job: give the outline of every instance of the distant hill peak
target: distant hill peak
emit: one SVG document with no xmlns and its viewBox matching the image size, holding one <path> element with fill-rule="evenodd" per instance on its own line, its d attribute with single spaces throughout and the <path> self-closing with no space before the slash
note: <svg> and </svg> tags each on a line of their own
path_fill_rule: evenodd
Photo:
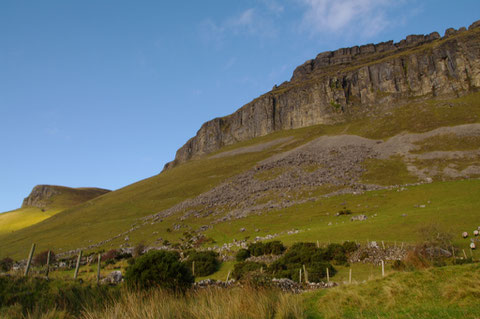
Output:
<svg viewBox="0 0 480 319">
<path fill-rule="evenodd" d="M 50 185 L 37 185 L 32 190 L 29 196 L 24 199 L 22 206 L 22 208 L 31 207 L 45 208 L 52 205 L 57 206 L 53 198 L 62 196 L 67 198 L 68 201 L 72 201 L 80 203 L 94 198 L 110 192 L 109 190 L 98 188 L 71 188 L 62 186 Z"/>
</svg>

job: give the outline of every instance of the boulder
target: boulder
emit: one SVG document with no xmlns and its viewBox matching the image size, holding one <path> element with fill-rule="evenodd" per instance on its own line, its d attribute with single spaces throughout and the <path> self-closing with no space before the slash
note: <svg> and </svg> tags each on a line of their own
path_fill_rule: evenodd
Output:
<svg viewBox="0 0 480 319">
<path fill-rule="evenodd" d="M 115 285 L 120 283 L 123 279 L 122 272 L 118 270 L 116 271 L 114 271 L 109 274 L 105 278 L 101 280 L 102 283 L 107 284 Z"/>
</svg>

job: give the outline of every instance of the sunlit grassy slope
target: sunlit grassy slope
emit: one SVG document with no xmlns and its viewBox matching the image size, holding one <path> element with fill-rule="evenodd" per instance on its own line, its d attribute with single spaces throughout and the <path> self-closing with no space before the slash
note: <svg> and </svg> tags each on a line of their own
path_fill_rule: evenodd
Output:
<svg viewBox="0 0 480 319">
<path fill-rule="evenodd" d="M 79 188 L 77 189 L 60 186 L 49 186 L 59 192 L 47 200 L 45 207 L 41 208 L 37 207 L 24 207 L 8 212 L 0 214 L 0 235 L 7 234 L 15 231 L 38 223 L 68 208 L 72 207 L 108 192 L 107 190 L 92 188 Z"/>
<path fill-rule="evenodd" d="M 42 221 L 52 216 L 61 211 L 60 209 L 51 209 L 42 211 L 40 208 L 32 207 L 22 208 L 1 214 L 0 215 L 0 235 L 12 232 L 32 225 Z"/>
<path fill-rule="evenodd" d="M 39 249 L 52 248 L 58 252 L 84 246 L 110 238 L 131 228 L 138 218 L 158 212 L 206 191 L 228 178 L 253 167 L 259 161 L 281 152 L 294 148 L 322 135 L 354 134 L 370 138 L 384 139 L 404 131 L 423 132 L 443 126 L 480 122 L 480 92 L 459 98 L 446 100 L 439 99 L 415 100 L 382 116 L 373 116 L 336 125 L 320 125 L 294 130 L 282 131 L 226 147 L 219 152 L 270 141 L 282 137 L 293 136 L 291 142 L 274 146 L 259 152 L 220 158 L 203 157 L 183 164 L 157 175 L 64 211 L 33 226 L 0 237 L 0 256 L 10 255 L 16 258 L 25 257 L 32 242 L 38 243 Z M 353 238 L 373 238 L 406 240 L 412 238 L 413 225 L 432 220 L 442 220 L 449 226 L 452 220 L 462 220 L 452 214 L 465 214 L 470 217 L 478 206 L 478 196 L 473 193 L 478 187 L 478 181 L 466 181 L 465 184 L 445 183 L 420 186 L 398 195 L 393 191 L 381 193 L 370 193 L 358 196 L 352 195 L 321 200 L 314 203 L 291 207 L 283 212 L 275 212 L 260 216 L 251 217 L 227 224 L 219 224 L 206 233 L 219 243 L 233 239 L 287 230 L 294 227 L 308 229 L 295 236 L 281 238 L 330 240 Z M 158 237 L 177 241 L 184 231 L 166 232 L 177 219 L 171 216 L 162 223 L 145 227 L 129 234 L 131 242 L 145 241 L 148 245 Z M 342 224 L 337 225 L 332 216 L 346 199 L 349 203 L 348 207 L 357 212 L 378 213 L 379 217 L 362 224 L 357 228 L 349 228 Z M 187 220 L 183 222 L 195 229 L 212 221 L 208 218 Z M 431 197 L 439 200 L 432 200 L 432 205 L 422 210 L 415 209 L 414 205 L 423 203 Z M 116 247 L 124 241 L 122 237 L 102 248 Z M 240 234 L 237 229 L 246 226 L 247 232 Z M 393 233 L 385 229 L 390 225 L 395 225 Z M 410 216 L 404 219 L 399 216 L 402 211 Z M 462 192 L 456 192 L 462 185 L 466 185 Z M 253 228 L 259 228 L 261 232 L 253 233 Z M 333 222 L 334 226 L 326 227 L 329 221 Z"/>
</svg>

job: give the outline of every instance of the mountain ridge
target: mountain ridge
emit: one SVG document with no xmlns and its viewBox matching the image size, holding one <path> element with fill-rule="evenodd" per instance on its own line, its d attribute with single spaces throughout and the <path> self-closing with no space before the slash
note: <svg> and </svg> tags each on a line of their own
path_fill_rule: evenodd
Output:
<svg viewBox="0 0 480 319">
<path fill-rule="evenodd" d="M 290 82 L 285 82 L 243 106 L 230 115 L 213 119 L 203 124 L 195 136 L 186 142 L 177 152 L 174 160 L 164 165 L 164 171 L 196 157 L 212 153 L 224 146 L 268 134 L 276 131 L 303 127 L 320 124 L 332 124 L 345 121 L 349 118 L 361 116 L 374 111 L 388 111 L 393 103 L 401 105 L 412 98 L 447 96 L 460 96 L 469 92 L 476 91 L 480 88 L 480 21 L 475 21 L 469 28 L 447 29 L 443 38 L 436 32 L 426 35 L 411 35 L 396 44 L 391 41 L 375 44 L 370 44 L 320 53 L 314 60 L 309 60 L 295 69 Z"/>
</svg>

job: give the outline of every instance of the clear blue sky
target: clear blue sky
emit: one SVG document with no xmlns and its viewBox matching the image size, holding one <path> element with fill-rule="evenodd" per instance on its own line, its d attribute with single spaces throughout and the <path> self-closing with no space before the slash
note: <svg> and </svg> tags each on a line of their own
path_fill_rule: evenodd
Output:
<svg viewBox="0 0 480 319">
<path fill-rule="evenodd" d="M 0 212 L 17 208 L 35 184 L 52 184 L 76 187 L 92 186 L 115 189 L 159 173 L 166 162 L 174 159 L 175 151 L 194 135 L 204 121 L 226 115 L 290 77 L 295 67 L 322 51 L 360 44 L 402 39 L 409 34 L 422 34 L 438 31 L 443 35 L 445 28 L 466 26 L 480 18 L 480 0 L 437 1 L 385 0 L 248 0 L 240 1 L 210 0 L 199 1 L 45 0 L 39 1 L 1 0 L 0 9 Z"/>
</svg>

